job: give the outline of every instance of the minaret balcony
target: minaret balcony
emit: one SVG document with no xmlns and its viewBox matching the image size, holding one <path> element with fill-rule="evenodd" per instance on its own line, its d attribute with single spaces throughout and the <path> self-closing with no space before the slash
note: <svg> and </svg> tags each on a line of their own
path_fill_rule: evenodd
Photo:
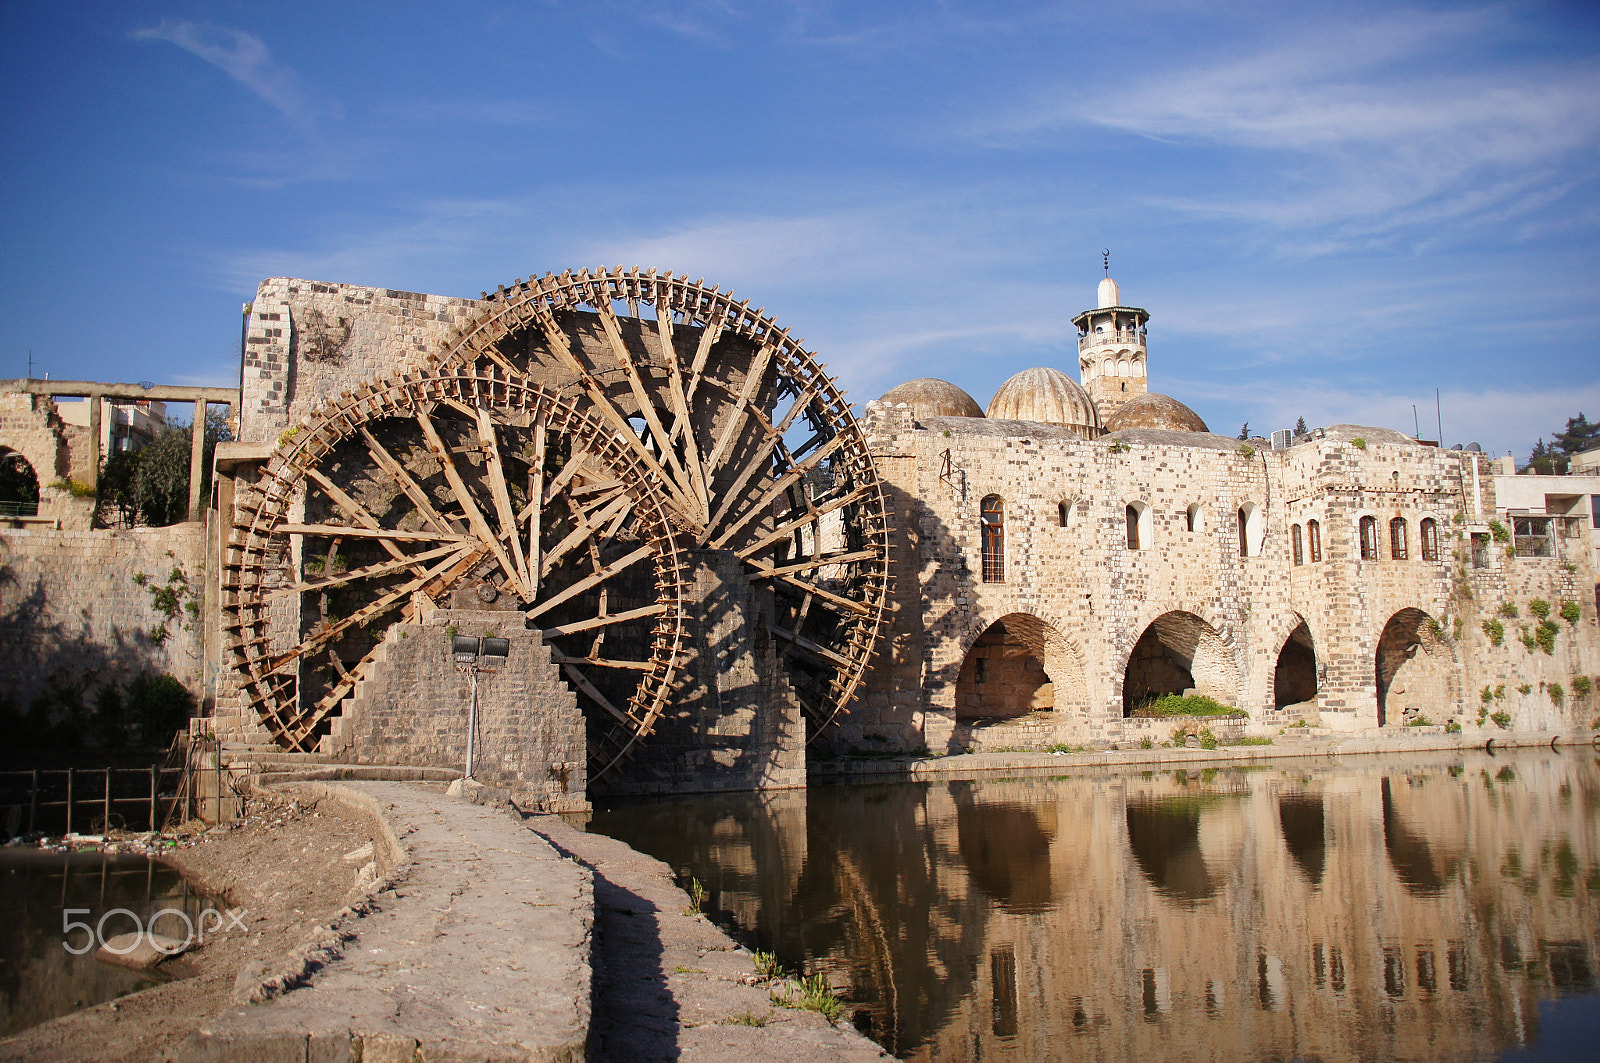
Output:
<svg viewBox="0 0 1600 1063">
<path fill-rule="evenodd" d="M 1078 345 L 1080 351 L 1107 345 L 1145 345 L 1147 337 L 1143 330 L 1129 329 L 1114 329 L 1101 332 L 1092 332 L 1080 335 Z"/>
</svg>

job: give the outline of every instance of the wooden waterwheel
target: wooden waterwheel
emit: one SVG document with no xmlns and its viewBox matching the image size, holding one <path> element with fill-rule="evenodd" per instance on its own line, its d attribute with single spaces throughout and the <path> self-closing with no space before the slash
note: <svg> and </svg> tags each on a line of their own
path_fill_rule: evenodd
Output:
<svg viewBox="0 0 1600 1063">
<path fill-rule="evenodd" d="M 372 386 L 329 405 L 282 447 L 238 514 L 224 603 L 248 700 L 282 746 L 313 749 L 373 659 L 388 627 L 413 618 L 420 606 L 476 587 L 489 596 L 512 595 L 528 626 L 541 631 L 590 722 L 591 777 L 598 780 L 647 735 L 670 699 L 684 659 L 688 559 L 701 550 L 737 556 L 749 580 L 770 590 L 771 613 L 762 617 L 815 736 L 847 703 L 865 671 L 881 621 L 887 566 L 887 516 L 877 473 L 845 400 L 818 363 L 759 310 L 699 282 L 632 270 L 547 276 L 484 294 L 485 306 L 423 371 Z"/>
</svg>

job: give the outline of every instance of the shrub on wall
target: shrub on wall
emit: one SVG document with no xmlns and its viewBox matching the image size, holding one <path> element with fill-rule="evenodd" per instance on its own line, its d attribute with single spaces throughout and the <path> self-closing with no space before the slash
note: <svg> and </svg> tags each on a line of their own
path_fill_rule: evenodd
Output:
<svg viewBox="0 0 1600 1063">
<path fill-rule="evenodd" d="M 1493 646 L 1498 647 L 1503 644 L 1504 636 L 1504 626 L 1499 620 L 1492 619 L 1483 621 L 1482 628 Z"/>
</svg>

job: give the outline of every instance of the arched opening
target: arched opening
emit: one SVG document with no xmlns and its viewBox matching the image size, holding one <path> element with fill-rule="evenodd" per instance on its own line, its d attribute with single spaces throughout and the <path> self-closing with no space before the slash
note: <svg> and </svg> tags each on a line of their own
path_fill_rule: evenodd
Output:
<svg viewBox="0 0 1600 1063">
<path fill-rule="evenodd" d="M 1140 707 L 1166 694 L 1201 694 L 1231 706 L 1236 705 L 1240 674 L 1231 652 L 1216 630 L 1199 617 L 1187 612 L 1174 611 L 1161 615 L 1146 628 L 1130 654 L 1124 673 L 1123 692 L 1124 717 L 1132 716 Z"/>
<path fill-rule="evenodd" d="M 1314 702 L 1318 694 L 1317 664 L 1313 640 L 1307 624 L 1303 621 L 1292 630 L 1279 652 L 1274 675 L 1274 703 L 1277 708 L 1303 703 Z"/>
<path fill-rule="evenodd" d="M 1136 501 L 1125 506 L 1126 547 L 1130 550 L 1139 550 L 1150 546 L 1152 521 L 1149 506 L 1142 502 Z"/>
<path fill-rule="evenodd" d="M 983 582 L 996 583 L 1005 581 L 1004 528 L 1004 504 L 998 495 L 988 495 L 981 501 L 980 518 L 982 543 L 981 572 Z"/>
<path fill-rule="evenodd" d="M 1075 512 L 1081 504 L 1071 499 L 1058 502 L 1058 527 L 1063 528 L 1069 528 L 1078 514 Z"/>
<path fill-rule="evenodd" d="M 37 475 L 31 464 L 21 453 L 8 448 L 0 447 L 0 517 L 11 516 L 37 516 L 39 497 L 39 484 Z"/>
<path fill-rule="evenodd" d="M 1238 550 L 1241 557 L 1251 557 L 1260 555 L 1263 537 L 1260 508 L 1253 502 L 1246 502 L 1237 511 Z"/>
<path fill-rule="evenodd" d="M 1036 711 L 1087 712 L 1088 694 L 1081 655 L 1054 627 L 1037 617 L 1019 613 L 1001 618 L 984 631 L 967 653 L 957 677 L 956 714 L 958 720 L 1009 720 Z"/>
<path fill-rule="evenodd" d="M 1408 607 L 1393 615 L 1383 629 L 1375 655 L 1378 724 L 1402 723 L 1421 715 L 1440 724 L 1456 712 L 1456 700 L 1453 688 L 1454 660 L 1439 631 L 1437 621 L 1422 610 Z"/>
<path fill-rule="evenodd" d="M 1186 513 L 1186 531 L 1191 532 L 1199 532 L 1203 530 L 1203 506 L 1196 502 L 1188 507 Z"/>
<path fill-rule="evenodd" d="M 1391 560 L 1407 560 L 1409 551 L 1407 521 L 1403 518 L 1397 517 L 1390 521 L 1390 542 Z"/>
<path fill-rule="evenodd" d="M 1362 560 L 1378 560 L 1380 555 L 1376 518 L 1369 515 L 1361 518 L 1359 522 L 1359 539 L 1360 555 Z"/>
</svg>

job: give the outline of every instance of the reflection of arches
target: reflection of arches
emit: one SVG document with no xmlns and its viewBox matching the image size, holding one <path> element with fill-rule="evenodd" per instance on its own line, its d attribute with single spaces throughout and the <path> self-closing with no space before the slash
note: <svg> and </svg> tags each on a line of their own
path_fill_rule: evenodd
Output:
<svg viewBox="0 0 1600 1063">
<path fill-rule="evenodd" d="M 1455 874 L 1459 861 L 1448 854 L 1437 855 L 1426 839 L 1412 830 L 1395 808 L 1389 777 L 1384 776 L 1380 786 L 1385 845 L 1391 865 L 1407 891 L 1425 895 L 1439 893 L 1446 882 Z"/>
<path fill-rule="evenodd" d="M 1315 887 L 1321 884 L 1326 864 L 1325 814 L 1322 797 L 1313 795 L 1287 795 L 1279 798 L 1279 815 L 1281 832 L 1290 854 Z"/>
<path fill-rule="evenodd" d="M 1087 712 L 1089 701 L 1083 660 L 1077 649 L 1048 622 L 1026 613 L 1013 613 L 991 624 L 974 642 L 964 658 L 957 678 L 956 713 L 958 719 L 1006 719 L 1034 711 Z"/>
<path fill-rule="evenodd" d="M 975 800 L 957 794 L 957 837 L 959 850 L 974 883 L 1008 910 L 1019 912 L 1043 912 L 1054 906 L 1049 849 L 1052 833 L 1042 822 L 1038 813 L 1027 806 Z"/>
<path fill-rule="evenodd" d="M 30 515 L 36 511 L 39 498 L 39 479 L 31 462 L 22 453 L 0 445 L 0 507 L 6 510 L 13 509 L 21 515 Z"/>
<path fill-rule="evenodd" d="M 1218 886 L 1204 859 L 1199 842 L 1200 808 L 1198 802 L 1167 802 L 1144 804 L 1130 802 L 1125 810 L 1130 849 L 1142 873 L 1160 893 L 1191 904 L 1208 899 L 1217 892 Z"/>
<path fill-rule="evenodd" d="M 1317 664 L 1313 639 L 1306 623 L 1302 621 L 1291 632 L 1279 652 L 1274 675 L 1274 705 L 1279 708 L 1292 704 L 1314 701 L 1318 693 Z"/>
<path fill-rule="evenodd" d="M 1401 708 L 1404 715 L 1437 714 L 1441 720 L 1456 713 L 1455 666 L 1453 654 L 1440 633 L 1436 621 L 1420 609 L 1408 608 L 1398 611 L 1385 625 L 1376 650 L 1375 663 L 1378 726 L 1387 725 L 1395 707 Z"/>
<path fill-rule="evenodd" d="M 1181 694 L 1190 689 L 1229 705 L 1237 705 L 1241 677 L 1231 652 L 1219 633 L 1202 619 L 1192 613 L 1173 611 L 1156 618 L 1143 633 L 1130 654 L 1124 673 L 1123 694 L 1124 717 L 1141 705 L 1164 694 Z"/>
</svg>

